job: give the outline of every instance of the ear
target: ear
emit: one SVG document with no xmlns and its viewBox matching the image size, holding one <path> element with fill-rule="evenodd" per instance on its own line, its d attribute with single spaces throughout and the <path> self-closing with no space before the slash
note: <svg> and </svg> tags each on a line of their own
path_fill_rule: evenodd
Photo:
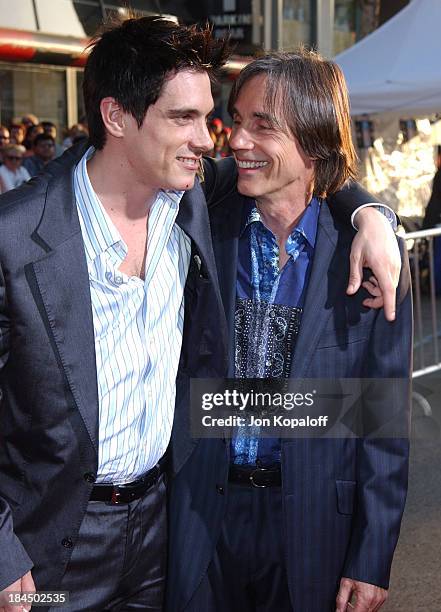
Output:
<svg viewBox="0 0 441 612">
<path fill-rule="evenodd" d="M 119 103 L 113 97 L 106 97 L 101 100 L 100 105 L 100 110 L 103 122 L 107 132 L 111 135 L 117 138 L 121 138 L 123 136 L 124 128 L 124 112 Z"/>
</svg>

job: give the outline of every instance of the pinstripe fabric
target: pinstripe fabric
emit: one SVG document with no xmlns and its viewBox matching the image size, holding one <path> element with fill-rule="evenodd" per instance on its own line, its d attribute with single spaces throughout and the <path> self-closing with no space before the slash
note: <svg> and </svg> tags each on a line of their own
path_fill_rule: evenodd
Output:
<svg viewBox="0 0 441 612">
<path fill-rule="evenodd" d="M 94 328 L 99 404 L 99 456 L 98 481 L 120 483 L 134 480 L 153 467 L 165 452 L 170 438 L 175 398 L 175 381 L 182 341 L 184 305 L 183 292 L 189 265 L 191 248 L 190 238 L 175 223 L 182 192 L 159 192 L 149 214 L 147 252 L 144 281 L 136 276 L 129 277 L 117 270 L 127 254 L 127 247 L 96 196 L 88 177 L 86 163 L 93 153 L 91 147 L 76 167 L 74 175 L 74 188 L 88 267 Z"/>
</svg>

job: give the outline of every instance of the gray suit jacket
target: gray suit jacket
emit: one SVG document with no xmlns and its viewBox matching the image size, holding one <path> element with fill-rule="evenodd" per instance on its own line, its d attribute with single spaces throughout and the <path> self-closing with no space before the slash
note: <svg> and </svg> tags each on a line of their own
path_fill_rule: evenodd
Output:
<svg viewBox="0 0 441 612">
<path fill-rule="evenodd" d="M 34 565 L 33 575 L 38 589 L 56 589 L 70 557 L 86 508 L 97 470 L 98 428 L 98 398 L 93 325 L 88 274 L 83 242 L 72 187 L 72 169 L 83 150 L 70 151 L 49 166 L 46 173 L 0 198 L 0 354 L 2 366 L 0 377 L 3 399 L 0 411 L 0 590 L 19 578 Z M 180 369 L 191 377 L 199 370 L 215 376 L 225 373 L 225 324 L 213 256 L 205 198 L 197 183 L 182 199 L 177 222 L 192 239 L 192 257 L 185 290 L 185 324 Z M 191 441 L 184 437 L 173 450 L 173 465 L 182 465 L 191 448 Z M 176 431 L 183 426 L 179 421 L 180 405 L 178 401 Z"/>
</svg>

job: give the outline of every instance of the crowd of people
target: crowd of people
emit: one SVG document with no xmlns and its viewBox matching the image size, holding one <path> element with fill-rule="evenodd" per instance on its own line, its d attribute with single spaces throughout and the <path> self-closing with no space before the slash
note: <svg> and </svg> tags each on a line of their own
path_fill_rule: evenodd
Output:
<svg viewBox="0 0 441 612">
<path fill-rule="evenodd" d="M 23 116 L 20 121 L 15 119 L 8 125 L 0 125 L 0 193 L 4 193 L 19 186 L 42 171 L 48 162 L 62 154 L 66 148 L 79 141 L 87 139 L 88 131 L 85 124 L 79 123 L 66 130 L 62 142 L 59 142 L 56 125 L 50 121 L 40 121 L 35 115 L 30 113 Z"/>
<path fill-rule="evenodd" d="M 36 115 L 30 113 L 23 116 L 20 120 L 16 119 L 8 125 L 0 125 L 0 193 L 4 193 L 19 186 L 42 171 L 47 163 L 59 156 L 68 148 L 80 141 L 88 138 L 88 130 L 85 123 L 77 123 L 70 128 L 64 130 L 64 138 L 59 142 L 56 125 L 50 121 L 39 121 Z M 231 128 L 223 124 L 222 119 L 215 117 L 209 121 L 209 133 L 214 146 L 208 155 L 216 159 L 227 157 L 231 155 L 229 144 Z"/>
</svg>

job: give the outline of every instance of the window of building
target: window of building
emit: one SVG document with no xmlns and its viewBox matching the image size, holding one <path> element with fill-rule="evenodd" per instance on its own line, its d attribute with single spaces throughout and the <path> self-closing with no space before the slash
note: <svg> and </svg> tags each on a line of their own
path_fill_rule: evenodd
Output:
<svg viewBox="0 0 441 612">
<path fill-rule="evenodd" d="M 283 5 L 283 48 L 288 51 L 302 43 L 311 44 L 311 4 L 313 0 L 284 0 Z"/>
<path fill-rule="evenodd" d="M 57 131 L 61 134 L 67 120 L 66 95 L 66 77 L 65 70 L 61 68 L 38 65 L 10 64 L 0 61 L 0 106 L 1 114 L 0 119 L 1 123 L 8 124 L 16 118 L 20 119 L 25 114 L 31 112 L 41 120 L 52 121 L 57 127 Z"/>
<path fill-rule="evenodd" d="M 156 0 L 110 0 L 106 1 L 96 0 L 14 0 L 14 10 L 10 10 L 11 0 L 0 0 L 1 27 L 12 29 L 32 31 L 38 31 L 50 34 L 67 35 L 81 38 L 93 36 L 105 17 L 114 14 L 124 15 L 127 11 L 127 6 L 133 8 L 139 15 L 157 13 L 160 9 L 160 3 Z"/>
<path fill-rule="evenodd" d="M 355 0 L 335 0 L 334 13 L 334 25 L 333 48 L 334 54 L 338 54 L 345 49 L 351 46 L 356 42 L 357 34 L 357 21 L 359 18 L 357 5 L 360 4 Z"/>
</svg>

